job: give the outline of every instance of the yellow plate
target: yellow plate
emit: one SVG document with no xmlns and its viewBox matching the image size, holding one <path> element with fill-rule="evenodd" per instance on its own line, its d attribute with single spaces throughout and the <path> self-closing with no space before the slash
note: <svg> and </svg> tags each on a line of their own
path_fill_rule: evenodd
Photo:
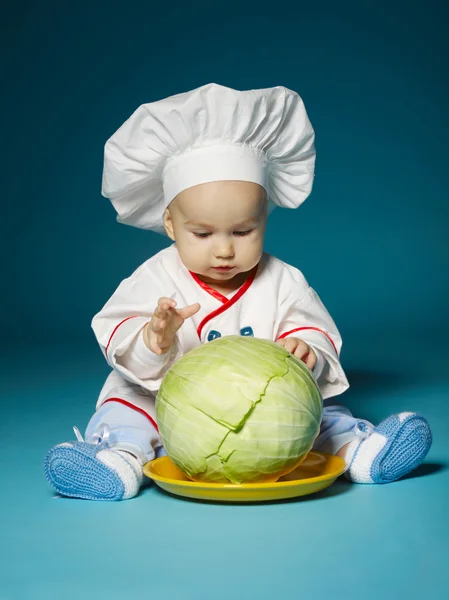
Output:
<svg viewBox="0 0 449 600">
<path fill-rule="evenodd" d="M 345 470 L 345 461 L 339 457 L 311 451 L 298 468 L 273 483 L 247 484 L 229 484 L 198 482 L 191 481 L 174 465 L 168 456 L 158 458 L 144 465 L 144 473 L 156 483 L 162 489 L 173 494 L 196 499 L 221 502 L 256 502 L 286 499 L 315 493 L 331 485 Z"/>
</svg>

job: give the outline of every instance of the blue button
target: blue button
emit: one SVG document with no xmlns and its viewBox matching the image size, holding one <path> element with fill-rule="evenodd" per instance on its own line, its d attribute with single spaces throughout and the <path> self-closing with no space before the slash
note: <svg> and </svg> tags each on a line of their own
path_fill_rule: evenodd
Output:
<svg viewBox="0 0 449 600">
<path fill-rule="evenodd" d="M 212 341 L 216 339 L 221 337 L 221 333 L 215 330 L 211 330 L 208 335 L 207 341 Z"/>
<path fill-rule="evenodd" d="M 240 332 L 241 335 L 244 336 L 254 337 L 254 333 L 252 328 L 250 327 L 244 327 L 246 328 L 242 328 Z"/>
</svg>

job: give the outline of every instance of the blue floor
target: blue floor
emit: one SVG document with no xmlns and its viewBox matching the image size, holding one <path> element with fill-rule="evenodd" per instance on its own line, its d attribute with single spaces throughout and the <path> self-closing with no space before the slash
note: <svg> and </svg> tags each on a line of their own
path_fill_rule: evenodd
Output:
<svg viewBox="0 0 449 600">
<path fill-rule="evenodd" d="M 28 366 L 21 370 L 23 355 L 21 348 L 2 356 L 2 405 L 2 456 L 0 600 L 114 599 L 153 598 L 160 600 L 297 599 L 381 598 L 386 599 L 445 598 L 449 581 L 449 415 L 449 352 L 443 340 L 415 338 L 394 335 L 403 345 L 389 348 L 386 340 L 347 339 L 342 361 L 353 387 L 342 397 L 358 416 L 377 421 L 391 413 L 407 410 L 420 411 L 430 420 L 435 442 L 425 464 L 408 478 L 387 486 L 356 486 L 340 480 L 325 492 L 299 500 L 265 505 L 216 505 L 178 499 L 151 487 L 132 500 L 119 503 L 102 503 L 56 498 L 47 484 L 42 469 L 43 456 L 50 446 L 73 438 L 72 425 L 84 430 L 107 370 L 94 341 L 88 340 L 76 351 L 54 348 L 23 349 Z"/>
</svg>

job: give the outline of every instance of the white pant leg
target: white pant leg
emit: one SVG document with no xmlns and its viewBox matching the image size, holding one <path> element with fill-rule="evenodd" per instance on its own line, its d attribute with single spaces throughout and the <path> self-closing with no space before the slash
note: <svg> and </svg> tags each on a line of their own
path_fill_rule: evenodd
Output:
<svg viewBox="0 0 449 600">
<path fill-rule="evenodd" d="M 359 424 L 364 424 L 372 427 L 372 424 L 365 420 L 356 418 L 352 414 L 349 409 L 341 405 L 333 405 L 325 401 L 323 409 L 323 415 L 320 429 L 320 433 L 314 444 L 313 449 L 322 452 L 335 455 L 343 446 L 352 441 L 359 435 Z"/>
<path fill-rule="evenodd" d="M 98 431 L 102 424 L 106 424 L 109 429 L 108 445 L 112 448 L 128 451 L 134 454 L 139 460 L 143 464 L 165 453 L 158 431 L 147 417 L 133 408 L 116 402 L 112 401 L 102 405 L 91 418 L 85 433 L 86 442 L 92 441 L 94 434 Z"/>
</svg>

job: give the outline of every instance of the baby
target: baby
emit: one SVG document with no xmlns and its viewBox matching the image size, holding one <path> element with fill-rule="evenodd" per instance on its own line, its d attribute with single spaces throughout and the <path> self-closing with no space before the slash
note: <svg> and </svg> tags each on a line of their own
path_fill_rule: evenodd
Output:
<svg viewBox="0 0 449 600">
<path fill-rule="evenodd" d="M 342 342 L 337 327 L 317 295 L 299 270 L 262 251 L 268 215 L 275 205 L 295 209 L 311 192 L 315 157 L 313 131 L 299 95 L 282 87 L 241 92 L 213 84 L 154 103 L 141 106 L 106 144 L 103 193 L 110 198 L 122 223 L 165 233 L 174 243 L 142 264 L 130 277 L 122 282 L 91 324 L 111 371 L 100 393 L 96 410 L 87 427 L 84 439 L 75 427 L 76 440 L 53 447 L 44 459 L 47 479 L 60 495 L 96 500 L 119 500 L 134 497 L 145 482 L 143 464 L 165 453 L 158 432 L 155 411 L 155 398 L 163 377 L 172 364 L 191 349 L 225 335 L 253 336 L 277 342 L 306 364 L 312 372 L 323 396 L 324 406 L 320 432 L 313 449 L 341 456 L 347 463 L 346 477 L 357 483 L 386 483 L 400 478 L 420 464 L 431 446 L 431 433 L 427 420 L 414 413 L 403 413 L 389 417 L 377 426 L 352 416 L 348 409 L 330 400 L 350 387 L 339 361 Z"/>
</svg>

